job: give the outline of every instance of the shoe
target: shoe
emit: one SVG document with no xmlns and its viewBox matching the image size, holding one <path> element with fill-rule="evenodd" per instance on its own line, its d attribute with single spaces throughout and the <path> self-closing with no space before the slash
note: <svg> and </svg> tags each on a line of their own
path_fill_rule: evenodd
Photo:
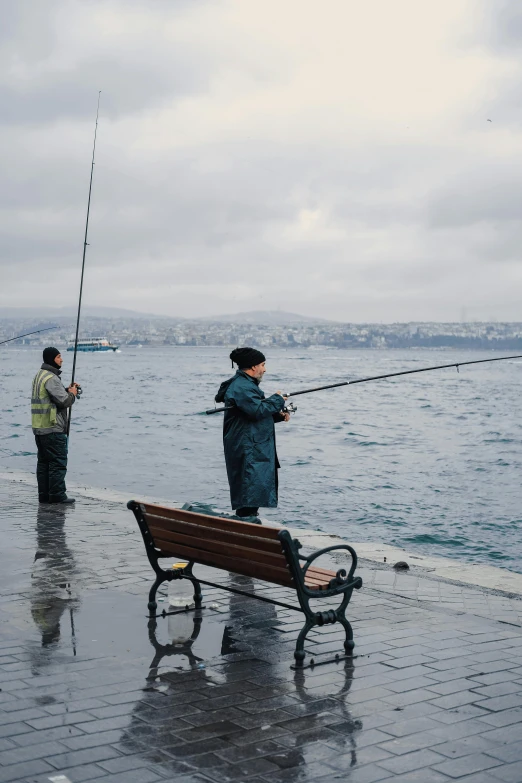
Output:
<svg viewBox="0 0 522 783">
<path fill-rule="evenodd" d="M 51 500 L 48 502 L 55 504 L 73 504 L 76 502 L 74 498 L 68 497 L 64 498 L 66 499 L 55 501 L 57 500 Z"/>
<path fill-rule="evenodd" d="M 49 503 L 49 497 L 39 497 L 39 502 L 42 503 Z"/>
</svg>

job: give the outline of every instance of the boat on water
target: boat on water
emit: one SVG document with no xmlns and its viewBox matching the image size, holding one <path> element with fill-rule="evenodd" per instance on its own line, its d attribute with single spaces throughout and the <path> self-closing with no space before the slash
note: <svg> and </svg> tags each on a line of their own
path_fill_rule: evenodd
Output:
<svg viewBox="0 0 522 783">
<path fill-rule="evenodd" d="M 115 352 L 118 350 L 119 346 L 112 343 L 105 338 L 93 338 L 95 339 L 78 341 L 77 348 L 78 352 L 88 352 L 111 351 Z M 67 351 L 74 351 L 74 342 L 68 346 Z"/>
</svg>

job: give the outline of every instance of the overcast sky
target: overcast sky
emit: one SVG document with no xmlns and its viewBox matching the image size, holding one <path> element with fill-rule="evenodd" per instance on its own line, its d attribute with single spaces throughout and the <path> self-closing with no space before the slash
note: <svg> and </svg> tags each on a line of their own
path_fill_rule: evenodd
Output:
<svg viewBox="0 0 522 783">
<path fill-rule="evenodd" d="M 522 2 L 516 0 L 161 0 L 0 0 L 0 75 L 2 174 L 0 182 L 0 306 L 72 305 L 77 297 L 97 95 L 102 89 L 84 297 L 84 304 L 116 306 L 167 315 L 194 316 L 274 308 L 348 321 L 388 321 L 485 319 L 522 320 Z"/>
</svg>

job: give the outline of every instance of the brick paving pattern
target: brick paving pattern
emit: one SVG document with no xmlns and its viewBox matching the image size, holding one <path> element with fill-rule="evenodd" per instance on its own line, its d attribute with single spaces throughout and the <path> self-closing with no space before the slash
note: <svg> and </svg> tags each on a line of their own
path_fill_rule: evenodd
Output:
<svg viewBox="0 0 522 783">
<path fill-rule="evenodd" d="M 145 783 L 170 780 L 180 783 L 244 781 L 263 783 L 339 780 L 360 783 L 395 780 L 401 783 L 491 783 L 522 780 L 522 641 L 521 600 L 496 593 L 458 586 L 417 574 L 400 574 L 362 562 L 363 589 L 354 595 L 348 614 L 354 626 L 356 654 L 352 662 L 332 663 L 295 673 L 289 667 L 302 616 L 297 613 L 205 587 L 202 619 L 184 614 L 149 622 L 146 616 L 147 591 L 152 575 L 133 516 L 120 504 L 80 498 L 76 508 L 61 510 L 37 506 L 34 489 L 24 483 L 0 482 L 0 527 L 2 538 L 0 586 L 0 782 L 47 783 L 57 778 L 57 783 Z M 342 649 L 342 634 L 335 625 L 311 633 L 307 649 L 317 660 Z M 213 576 L 247 590 L 289 600 L 292 592 L 215 571 Z"/>
</svg>

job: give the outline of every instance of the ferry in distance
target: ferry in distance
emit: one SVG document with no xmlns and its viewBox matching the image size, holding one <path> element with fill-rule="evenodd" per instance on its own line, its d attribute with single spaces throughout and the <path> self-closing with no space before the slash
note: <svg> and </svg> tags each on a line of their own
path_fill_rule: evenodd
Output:
<svg viewBox="0 0 522 783">
<path fill-rule="evenodd" d="M 77 350 L 83 352 L 101 352 L 111 351 L 116 352 L 120 346 L 115 345 L 105 338 L 94 338 L 96 339 L 78 341 Z M 74 351 L 74 343 L 68 346 L 67 351 Z"/>
</svg>

